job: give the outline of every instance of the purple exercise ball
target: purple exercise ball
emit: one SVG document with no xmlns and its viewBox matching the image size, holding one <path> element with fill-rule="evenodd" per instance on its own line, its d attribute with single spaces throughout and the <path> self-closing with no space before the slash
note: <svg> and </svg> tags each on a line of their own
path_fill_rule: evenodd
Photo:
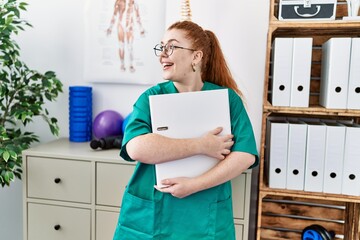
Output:
<svg viewBox="0 0 360 240">
<path fill-rule="evenodd" d="M 122 134 L 122 130 L 123 118 L 120 113 L 117 112 L 112 110 L 107 110 L 100 112 L 95 118 L 93 122 L 93 132 L 94 136 L 98 139 L 107 137 L 112 136 L 120 135 Z"/>
</svg>

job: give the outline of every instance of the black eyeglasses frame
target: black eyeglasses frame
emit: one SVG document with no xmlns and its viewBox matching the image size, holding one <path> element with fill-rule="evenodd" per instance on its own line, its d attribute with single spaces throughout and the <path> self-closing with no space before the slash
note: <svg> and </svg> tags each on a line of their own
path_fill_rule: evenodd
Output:
<svg viewBox="0 0 360 240">
<path fill-rule="evenodd" d="M 194 49 L 189 48 L 178 46 L 177 46 L 171 43 L 169 46 L 169 44 L 165 44 L 164 46 L 161 44 L 156 44 L 154 48 L 153 47 L 155 55 L 159 57 L 163 53 L 164 53 L 168 56 L 171 56 L 173 53 L 174 49 L 181 49 L 193 51 L 197 51 Z M 166 52 L 170 50 L 172 52 Z M 158 53 L 159 52 L 161 53 Z"/>
</svg>

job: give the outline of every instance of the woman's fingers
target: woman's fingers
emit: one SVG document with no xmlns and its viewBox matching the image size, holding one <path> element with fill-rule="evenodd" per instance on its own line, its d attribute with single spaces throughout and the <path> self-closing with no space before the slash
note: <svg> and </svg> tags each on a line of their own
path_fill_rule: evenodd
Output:
<svg viewBox="0 0 360 240">
<path fill-rule="evenodd" d="M 222 132 L 223 128 L 222 127 L 218 127 L 210 131 L 211 134 L 216 135 L 217 135 Z"/>
<path fill-rule="evenodd" d="M 234 144 L 234 141 L 228 141 L 224 143 L 224 145 L 226 149 L 230 149 Z"/>
</svg>

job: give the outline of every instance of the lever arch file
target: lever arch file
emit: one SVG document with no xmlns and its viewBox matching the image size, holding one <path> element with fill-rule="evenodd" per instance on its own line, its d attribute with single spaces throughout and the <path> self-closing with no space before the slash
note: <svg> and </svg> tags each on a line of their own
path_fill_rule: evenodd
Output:
<svg viewBox="0 0 360 240">
<path fill-rule="evenodd" d="M 172 138 L 192 138 L 199 137 L 217 127 L 223 127 L 223 131 L 219 134 L 231 134 L 231 130 L 228 89 L 216 90 L 157 95 L 150 96 L 150 110 L 153 133 L 157 133 Z M 168 178 L 181 177 L 194 177 L 200 175 L 215 166 L 219 160 L 203 155 L 197 155 L 191 157 L 163 163 L 155 165 L 157 185 L 162 188 L 161 180 Z"/>
</svg>

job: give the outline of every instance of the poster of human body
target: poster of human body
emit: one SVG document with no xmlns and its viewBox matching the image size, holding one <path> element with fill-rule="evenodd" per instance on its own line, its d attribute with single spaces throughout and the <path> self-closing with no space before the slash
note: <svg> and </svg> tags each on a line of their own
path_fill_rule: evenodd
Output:
<svg viewBox="0 0 360 240">
<path fill-rule="evenodd" d="M 165 28 L 165 0 L 88 0 L 85 16 L 85 43 L 84 80 L 92 82 L 103 82 L 135 84 L 154 84 L 161 81 L 161 70 L 159 64 L 154 55 L 153 46 L 160 41 Z"/>
</svg>

